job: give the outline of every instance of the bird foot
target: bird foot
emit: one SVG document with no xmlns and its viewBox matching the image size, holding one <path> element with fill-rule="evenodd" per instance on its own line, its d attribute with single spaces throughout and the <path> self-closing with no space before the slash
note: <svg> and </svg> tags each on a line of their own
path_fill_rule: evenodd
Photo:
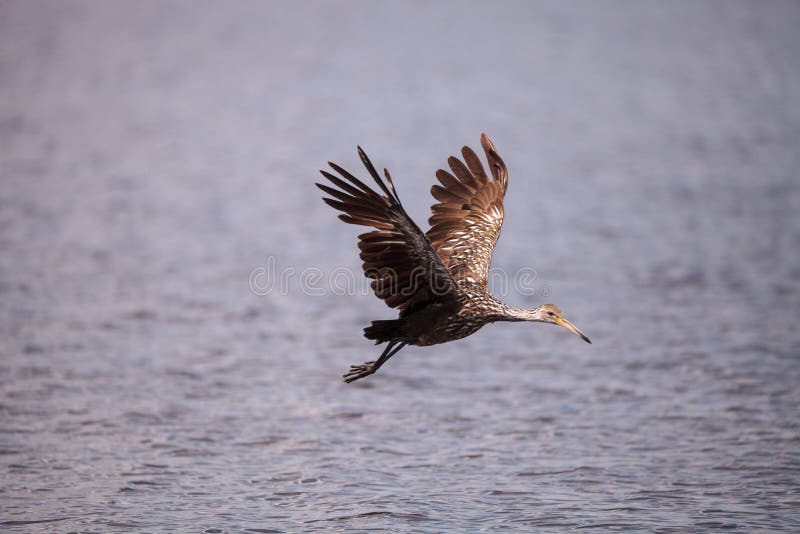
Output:
<svg viewBox="0 0 800 534">
<path fill-rule="evenodd" d="M 349 383 L 372 374 L 376 371 L 374 360 L 360 365 L 352 365 L 349 371 L 343 375 L 343 378 L 346 383 Z"/>
</svg>

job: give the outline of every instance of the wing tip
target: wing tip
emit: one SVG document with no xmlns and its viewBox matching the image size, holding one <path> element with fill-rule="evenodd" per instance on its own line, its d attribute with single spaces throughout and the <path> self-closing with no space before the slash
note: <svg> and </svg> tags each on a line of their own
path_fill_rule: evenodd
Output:
<svg viewBox="0 0 800 534">
<path fill-rule="evenodd" d="M 480 139 L 482 147 L 487 151 L 491 150 L 496 152 L 496 149 L 493 143 L 489 137 L 485 132 L 482 132 Z"/>
<path fill-rule="evenodd" d="M 357 151 L 360 158 L 367 169 L 370 173 L 370 174 L 374 176 L 374 167 L 371 161 L 367 155 L 364 149 L 359 145 L 357 145 Z"/>
</svg>

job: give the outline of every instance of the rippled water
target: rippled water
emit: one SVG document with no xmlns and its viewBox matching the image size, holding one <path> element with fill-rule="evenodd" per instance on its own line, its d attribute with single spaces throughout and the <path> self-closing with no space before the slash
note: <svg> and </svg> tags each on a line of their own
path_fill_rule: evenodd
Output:
<svg viewBox="0 0 800 534">
<path fill-rule="evenodd" d="M 323 529 L 434 531 L 612 529 L 670 532 L 800 530 L 800 260 L 800 207 L 799 4 L 789 2 L 502 3 L 279 3 L 27 2 L 0 3 L 0 470 L 0 528 L 33 531 L 189 530 L 266 532 Z M 507 219 L 494 262 L 510 272 L 535 268 L 537 295 L 506 295 L 517 306 L 554 301 L 594 340 L 589 346 L 562 330 L 542 325 L 496 324 L 465 340 L 436 347 L 405 349 L 375 376 L 348 386 L 339 381 L 343 370 L 378 353 L 360 334 L 364 324 L 393 314 L 371 295 L 303 294 L 297 274 L 313 266 L 326 277 L 340 267 L 358 270 L 354 228 L 339 223 L 311 184 L 328 158 L 357 170 L 356 143 L 363 144 L 377 164 L 391 168 L 401 196 L 419 223 L 426 221 L 434 170 L 466 142 L 476 147 L 481 130 L 490 133 L 511 169 Z M 258 296 L 248 288 L 251 273 L 270 264 L 296 270 L 286 286 Z"/>
</svg>

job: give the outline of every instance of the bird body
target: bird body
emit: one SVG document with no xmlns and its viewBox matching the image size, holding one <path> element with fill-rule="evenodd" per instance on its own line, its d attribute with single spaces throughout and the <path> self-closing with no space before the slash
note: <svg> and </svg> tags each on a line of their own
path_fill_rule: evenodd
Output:
<svg viewBox="0 0 800 534">
<path fill-rule="evenodd" d="M 403 318 L 401 330 L 409 344 L 424 346 L 429 346 L 463 338 L 472 334 L 491 321 L 490 308 L 480 301 L 486 297 L 483 293 L 478 298 L 472 298 L 467 295 L 453 303 L 429 305 Z"/>
<path fill-rule="evenodd" d="M 507 306 L 488 291 L 488 275 L 493 249 L 499 236 L 504 216 L 503 200 L 508 184 L 507 169 L 488 136 L 482 133 L 481 144 L 485 151 L 491 174 L 487 175 L 479 158 L 469 147 L 462 147 L 463 161 L 451 156 L 447 161 L 452 173 L 441 169 L 435 173 L 441 184 L 433 186 L 431 192 L 439 203 L 432 205 L 431 228 L 424 234 L 404 210 L 387 169 L 383 181 L 362 149 L 357 147 L 361 160 L 383 194 L 377 192 L 334 163 L 328 163 L 341 177 L 321 171 L 334 187 L 319 183 L 315 184 L 332 198 L 324 197 L 325 202 L 343 213 L 339 216 L 344 222 L 373 227 L 373 231 L 359 235 L 359 247 L 365 276 L 372 279 L 372 289 L 387 305 L 400 310 L 398 319 L 373 321 L 364 331 L 365 337 L 388 345 L 377 361 L 354 366 L 343 376 L 347 383 L 372 374 L 406 344 L 425 346 L 443 343 L 471 335 L 486 324 L 497 321 L 524 321 L 547 322 L 565 327 L 588 342 L 588 338 L 564 318 L 559 308 L 551 303 L 528 310 Z"/>
</svg>

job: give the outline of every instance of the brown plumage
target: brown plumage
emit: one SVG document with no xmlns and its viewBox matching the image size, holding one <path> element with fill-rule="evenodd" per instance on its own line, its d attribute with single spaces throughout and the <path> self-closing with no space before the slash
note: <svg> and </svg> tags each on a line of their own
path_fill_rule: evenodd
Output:
<svg viewBox="0 0 800 534">
<path fill-rule="evenodd" d="M 488 136 L 482 134 L 481 143 L 486 155 L 491 175 L 487 175 L 479 158 L 470 147 L 462 147 L 463 162 L 452 156 L 447 161 L 452 173 L 440 169 L 435 174 L 442 185 L 433 185 L 431 192 L 439 203 L 433 205 L 429 232 L 423 233 L 403 208 L 388 171 L 384 169 L 385 183 L 362 149 L 357 147 L 361 160 L 381 192 L 377 192 L 336 164 L 328 163 L 341 177 L 325 171 L 320 171 L 335 187 L 319 183 L 315 184 L 332 198 L 322 198 L 327 204 L 344 213 L 338 216 L 344 222 L 372 227 L 376 230 L 359 235 L 359 247 L 365 276 L 372 279 L 371 286 L 376 295 L 401 313 L 397 319 L 373 321 L 364 331 L 365 338 L 388 344 L 378 360 L 354 366 L 344 376 L 346 383 L 370 375 L 405 345 L 434 345 L 468 336 L 488 323 L 496 321 L 525 321 L 548 322 L 562 326 L 590 342 L 577 328 L 566 320 L 557 305 L 547 304 L 528 310 L 508 307 L 488 292 L 488 274 L 493 250 L 499 236 L 504 216 L 503 199 L 508 186 L 507 169 Z"/>
</svg>

